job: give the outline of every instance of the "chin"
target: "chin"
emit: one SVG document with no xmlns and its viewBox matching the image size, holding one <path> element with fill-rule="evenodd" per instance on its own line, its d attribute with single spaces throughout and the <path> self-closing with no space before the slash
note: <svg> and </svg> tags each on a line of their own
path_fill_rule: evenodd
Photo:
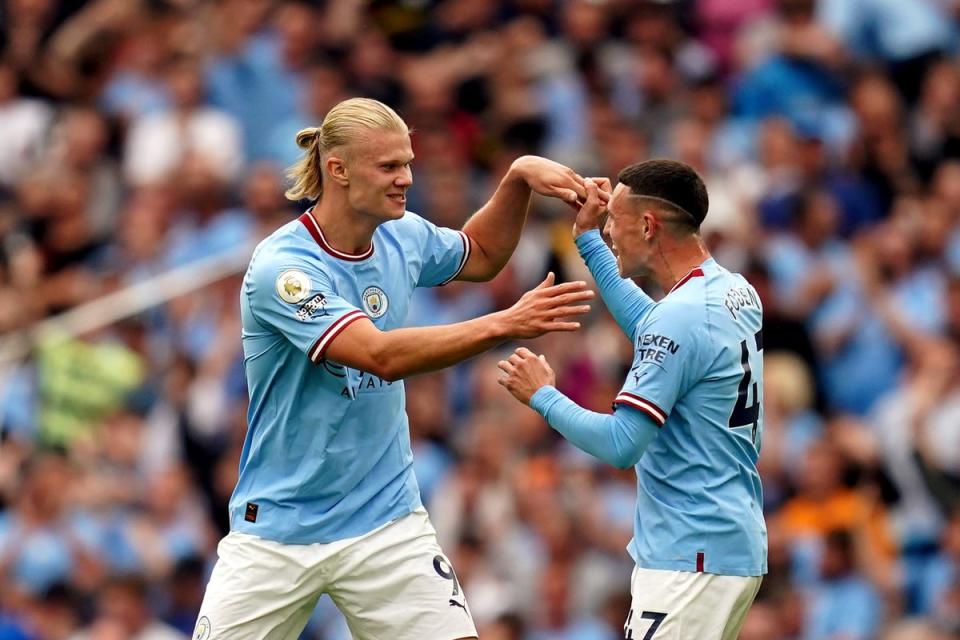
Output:
<svg viewBox="0 0 960 640">
<path fill-rule="evenodd" d="M 402 218 L 406 214 L 405 206 L 396 205 L 382 209 L 377 217 L 378 217 L 384 221 L 395 220 Z"/>
</svg>

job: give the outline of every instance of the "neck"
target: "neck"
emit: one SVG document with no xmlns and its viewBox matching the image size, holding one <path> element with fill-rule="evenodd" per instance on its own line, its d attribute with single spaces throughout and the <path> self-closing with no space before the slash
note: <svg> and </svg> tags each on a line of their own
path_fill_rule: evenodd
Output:
<svg viewBox="0 0 960 640">
<path fill-rule="evenodd" d="M 324 194 L 312 210 L 312 215 L 320 227 L 327 242 L 334 248 L 345 253 L 355 254 L 365 252 L 370 246 L 374 232 L 382 221 L 364 215 L 351 209 L 346 199 L 335 192 Z"/>
<path fill-rule="evenodd" d="M 684 239 L 680 241 L 661 242 L 657 251 L 657 260 L 651 274 L 654 280 L 665 293 L 671 291 L 675 285 L 692 270 L 699 266 L 711 256 L 698 236 L 694 236 L 689 239 Z"/>
</svg>

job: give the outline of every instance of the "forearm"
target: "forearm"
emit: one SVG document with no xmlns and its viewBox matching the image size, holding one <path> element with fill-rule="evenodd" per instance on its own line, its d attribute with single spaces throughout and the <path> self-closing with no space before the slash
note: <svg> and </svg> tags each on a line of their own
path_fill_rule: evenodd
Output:
<svg viewBox="0 0 960 640">
<path fill-rule="evenodd" d="M 615 259 L 596 228 L 582 233 L 575 239 L 580 254 L 596 282 L 606 306 L 625 334 L 633 341 L 637 324 L 642 317 L 655 303 L 644 291 L 629 279 L 621 277 Z"/>
<path fill-rule="evenodd" d="M 525 223 L 531 200 L 532 191 L 516 169 L 512 166 L 490 200 L 467 221 L 462 230 L 471 239 L 474 254 L 457 279 L 464 280 L 489 280 L 498 274 L 510 259 L 517 245 Z"/>
<path fill-rule="evenodd" d="M 379 337 L 374 358 L 380 370 L 381 377 L 394 380 L 441 369 L 459 363 L 501 344 L 510 337 L 501 318 L 501 313 L 493 313 L 463 322 L 444 325 L 398 329 L 384 332 Z"/>
<path fill-rule="evenodd" d="M 551 386 L 540 387 L 531 399 L 530 406 L 543 416 L 551 426 L 575 446 L 605 462 L 619 468 L 628 468 L 638 462 L 649 444 L 658 435 L 658 428 L 638 411 L 628 408 L 618 408 L 614 414 L 600 414 L 582 408 Z"/>
</svg>

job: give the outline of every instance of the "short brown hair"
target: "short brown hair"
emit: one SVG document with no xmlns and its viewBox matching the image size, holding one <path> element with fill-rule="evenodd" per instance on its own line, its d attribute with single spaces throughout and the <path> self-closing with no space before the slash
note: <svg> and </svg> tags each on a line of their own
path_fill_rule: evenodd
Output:
<svg viewBox="0 0 960 640">
<path fill-rule="evenodd" d="M 666 208 L 672 209 L 681 214 L 686 214 L 682 221 L 696 231 L 707 214 L 709 203 L 706 187 L 697 172 L 687 164 L 669 159 L 652 159 L 630 165 L 621 170 L 617 180 L 628 187 L 633 195 L 643 197 L 645 196 L 657 201 Z"/>
</svg>

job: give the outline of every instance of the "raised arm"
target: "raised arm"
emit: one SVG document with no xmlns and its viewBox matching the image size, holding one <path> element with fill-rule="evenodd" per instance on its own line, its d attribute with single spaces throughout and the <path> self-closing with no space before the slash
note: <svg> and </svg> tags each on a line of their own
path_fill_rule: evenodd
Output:
<svg viewBox="0 0 960 640">
<path fill-rule="evenodd" d="M 474 281 L 489 280 L 498 274 L 508 261 L 516 247 L 526 219 L 532 192 L 561 199 L 571 204 L 585 198 L 584 179 L 568 167 L 538 156 L 523 156 L 514 161 L 490 200 L 467 221 L 462 230 L 470 238 L 471 250 L 469 259 L 456 279 Z"/>
<path fill-rule="evenodd" d="M 554 387 L 555 375 L 544 358 L 538 357 L 525 348 L 519 348 L 508 360 L 502 361 L 498 365 L 507 375 L 498 381 L 517 398 L 541 414 L 548 423 L 566 439 L 580 449 L 617 468 L 629 468 L 639 461 L 647 447 L 657 436 L 659 429 L 652 419 L 640 411 L 627 406 L 618 406 L 612 415 L 593 412 L 579 406 Z"/>
<path fill-rule="evenodd" d="M 637 324 L 642 317 L 655 303 L 647 294 L 630 279 L 621 277 L 615 258 L 601 236 L 599 227 L 606 211 L 606 206 L 602 197 L 602 192 L 610 193 L 610 181 L 604 178 L 591 178 L 586 181 L 587 198 L 578 213 L 574 227 L 575 241 L 580 254 L 596 282 L 605 304 L 627 337 L 633 340 Z"/>
<path fill-rule="evenodd" d="M 468 359 L 510 339 L 532 338 L 551 331 L 573 331 L 580 327 L 580 323 L 568 319 L 588 312 L 589 306 L 582 303 L 592 298 L 593 294 L 583 281 L 554 285 L 552 272 L 538 287 L 526 293 L 509 309 L 456 324 L 382 331 L 364 317 L 346 325 L 315 358 L 325 357 L 344 365 L 370 372 L 386 380 L 395 380 L 416 374 L 441 369 Z"/>
</svg>

